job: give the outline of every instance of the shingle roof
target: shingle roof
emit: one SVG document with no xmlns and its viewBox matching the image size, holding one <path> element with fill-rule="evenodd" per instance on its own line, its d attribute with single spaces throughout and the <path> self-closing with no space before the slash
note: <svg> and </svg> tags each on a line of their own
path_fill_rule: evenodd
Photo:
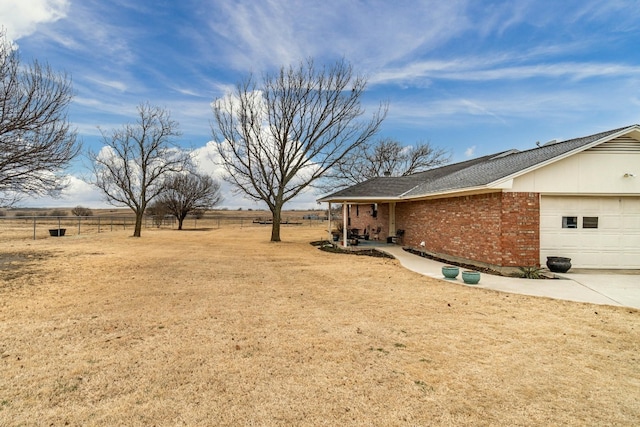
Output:
<svg viewBox="0 0 640 427">
<path fill-rule="evenodd" d="M 321 201 L 342 199 L 343 200 L 368 198 L 373 199 L 396 199 L 413 198 L 436 193 L 481 187 L 534 167 L 577 150 L 583 149 L 593 143 L 632 127 L 638 128 L 637 124 L 588 136 L 550 144 L 524 151 L 511 150 L 433 169 L 423 172 L 401 177 L 377 177 L 321 198 Z"/>
</svg>

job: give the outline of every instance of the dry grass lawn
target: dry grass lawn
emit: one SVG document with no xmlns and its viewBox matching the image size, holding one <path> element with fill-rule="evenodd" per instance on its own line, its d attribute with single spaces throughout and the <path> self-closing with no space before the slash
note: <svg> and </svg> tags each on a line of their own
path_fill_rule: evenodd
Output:
<svg viewBox="0 0 640 427">
<path fill-rule="evenodd" d="M 0 425 L 147 425 L 260 425 L 376 425 L 380 426 L 459 425 L 523 426 L 540 425 L 640 425 L 640 312 L 632 309 L 576 303 L 501 293 L 438 281 L 404 270 L 395 260 L 326 253 L 308 244 L 323 237 L 323 228 L 297 227 L 283 228 L 283 243 L 269 243 L 269 227 L 186 231 L 144 229 L 140 240 L 129 237 L 132 230 L 37 240 L 0 241 Z"/>
</svg>

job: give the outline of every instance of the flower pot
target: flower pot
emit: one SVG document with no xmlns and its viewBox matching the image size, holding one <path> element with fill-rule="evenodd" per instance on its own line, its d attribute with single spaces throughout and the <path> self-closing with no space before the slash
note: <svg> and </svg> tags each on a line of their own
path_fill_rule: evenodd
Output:
<svg viewBox="0 0 640 427">
<path fill-rule="evenodd" d="M 566 273 L 571 267 L 571 258 L 553 256 L 547 257 L 546 265 L 551 272 L 560 273 Z"/>
<path fill-rule="evenodd" d="M 474 285 L 479 283 L 480 279 L 480 272 L 466 270 L 462 272 L 462 277 L 465 284 L 469 284 Z"/>
<path fill-rule="evenodd" d="M 56 237 L 65 235 L 66 229 L 64 228 L 60 228 L 58 229 L 49 229 L 50 236 Z"/>
<path fill-rule="evenodd" d="M 459 268 L 455 266 L 443 266 L 442 268 L 442 272 L 443 276 L 447 279 L 454 279 L 458 276 L 459 272 Z"/>
</svg>

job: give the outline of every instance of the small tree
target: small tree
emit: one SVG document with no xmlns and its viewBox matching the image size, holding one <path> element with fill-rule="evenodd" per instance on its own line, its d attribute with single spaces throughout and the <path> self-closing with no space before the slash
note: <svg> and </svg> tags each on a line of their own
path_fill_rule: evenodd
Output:
<svg viewBox="0 0 640 427">
<path fill-rule="evenodd" d="M 428 142 L 418 143 L 414 145 L 404 146 L 398 141 L 390 138 L 382 138 L 371 144 L 363 145 L 354 150 L 346 156 L 325 176 L 326 180 L 323 188 L 328 191 L 354 185 L 372 178 L 388 175 L 393 176 L 404 176 L 423 171 L 446 164 L 450 161 L 450 154 L 443 149 L 434 147 Z"/>
<path fill-rule="evenodd" d="M 71 78 L 63 73 L 56 73 L 47 65 L 42 65 L 36 61 L 21 67 L 19 55 L 10 41 L 6 39 L 5 31 L 0 31 L 0 204 L 7 206 L 15 203 L 23 195 L 39 196 L 47 194 L 56 197 L 66 185 L 64 170 L 72 159 L 78 155 L 81 147 L 76 141 L 76 131 L 71 129 L 67 115 L 67 110 L 73 96 Z"/>
<path fill-rule="evenodd" d="M 169 210 L 165 204 L 159 200 L 157 200 L 150 203 L 147 207 L 145 213 L 152 218 L 154 224 L 158 229 L 162 225 L 165 217 L 169 214 Z"/>
<path fill-rule="evenodd" d="M 200 215 L 205 211 L 220 203 L 222 199 L 220 193 L 220 184 L 210 176 L 199 174 L 192 172 L 172 175 L 165 182 L 165 190 L 160 197 L 159 200 L 166 208 L 169 213 L 177 218 L 178 222 L 178 229 L 182 230 L 184 220 L 188 214 L 193 214 Z"/>
<path fill-rule="evenodd" d="M 164 191 L 165 178 L 172 173 L 182 172 L 190 167 L 190 155 L 176 146 L 174 139 L 179 136 L 178 123 L 172 120 L 167 110 L 142 103 L 138 108 L 138 118 L 135 124 L 126 124 L 120 129 L 112 130 L 109 134 L 102 132 L 104 147 L 99 153 L 90 152 L 89 156 L 93 163 L 94 183 L 106 196 L 108 201 L 117 206 L 127 206 L 133 210 L 136 218 L 133 237 L 140 237 L 145 211 L 148 204 Z"/>
<path fill-rule="evenodd" d="M 281 68 L 278 74 L 264 76 L 259 87 L 252 76 L 236 86 L 235 92 L 214 102 L 214 126 L 213 131 L 222 165 L 227 173 L 225 179 L 252 200 L 265 202 L 273 216 L 271 241 L 280 241 L 280 229 L 282 209 L 285 203 L 298 195 L 337 164 L 352 150 L 363 144 L 376 133 L 386 114 L 386 108 L 382 105 L 369 121 L 360 120 L 364 112 L 359 102 L 366 88 L 366 78 L 354 75 L 352 67 L 342 60 L 331 66 L 318 69 L 310 59 L 296 67 Z"/>
<path fill-rule="evenodd" d="M 74 216 L 81 217 L 86 217 L 93 216 L 93 211 L 89 208 L 83 207 L 79 205 L 79 206 L 74 207 L 71 211 L 71 212 Z"/>
</svg>

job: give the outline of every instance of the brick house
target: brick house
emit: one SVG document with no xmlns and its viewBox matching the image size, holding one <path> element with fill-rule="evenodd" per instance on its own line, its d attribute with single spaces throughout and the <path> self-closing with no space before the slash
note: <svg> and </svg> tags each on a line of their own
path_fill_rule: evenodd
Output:
<svg viewBox="0 0 640 427">
<path fill-rule="evenodd" d="M 575 268 L 640 268 L 640 125 L 633 125 L 589 136 L 559 142 L 553 141 L 528 151 L 510 150 L 402 177 L 377 177 L 326 196 L 318 201 L 343 204 L 343 222 L 350 228 L 356 228 L 383 241 L 403 230 L 401 242 L 404 246 L 421 247 L 427 252 L 442 258 L 507 271 L 520 266 L 544 265 L 547 256 L 565 256 L 571 258 Z"/>
</svg>

